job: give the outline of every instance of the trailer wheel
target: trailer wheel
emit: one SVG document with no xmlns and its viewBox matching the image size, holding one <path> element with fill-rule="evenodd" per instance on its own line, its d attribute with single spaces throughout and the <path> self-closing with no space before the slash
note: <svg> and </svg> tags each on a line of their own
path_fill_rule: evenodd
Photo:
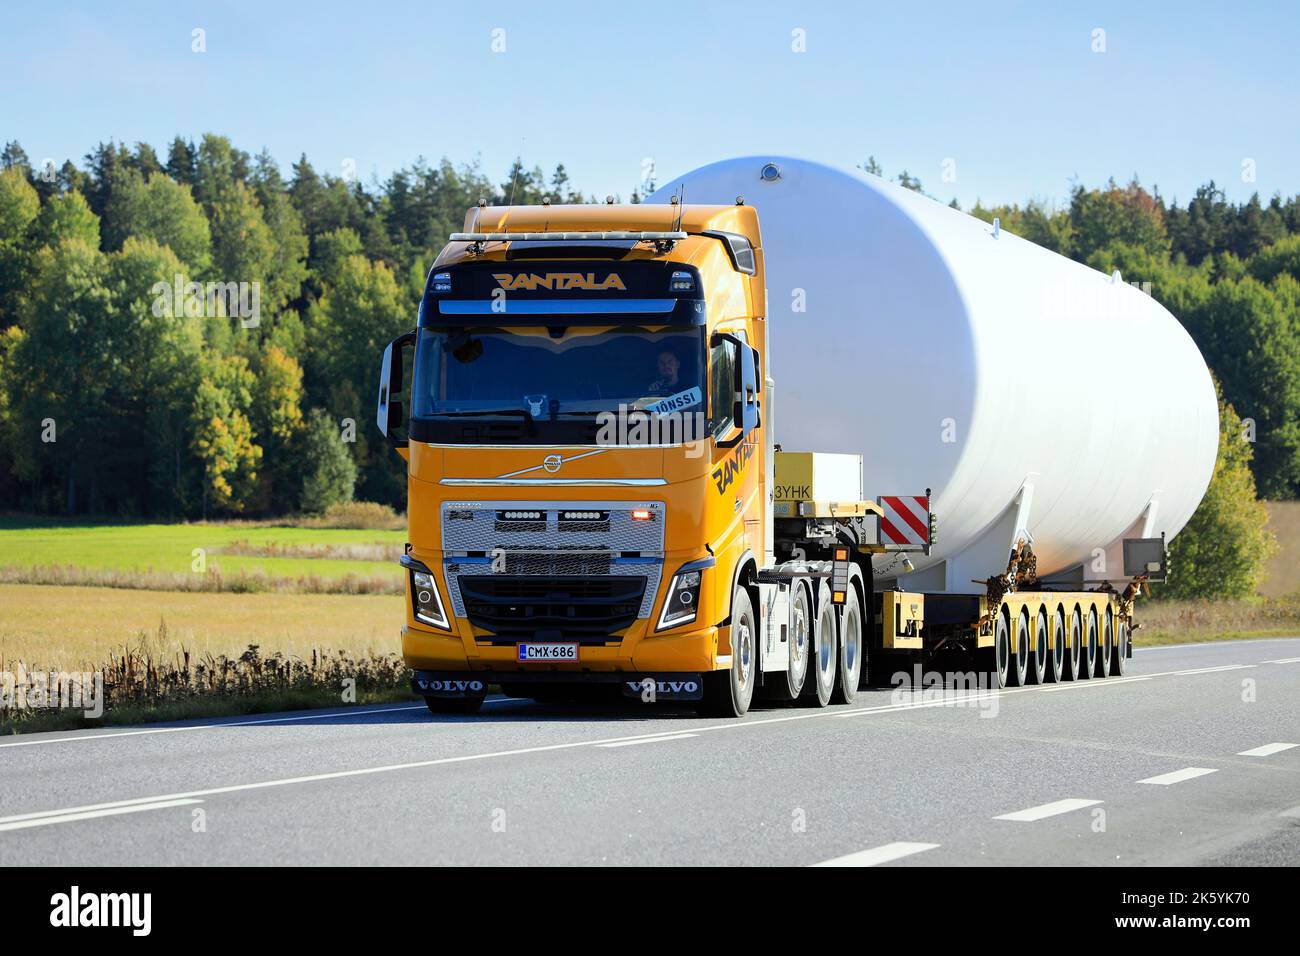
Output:
<svg viewBox="0 0 1300 956">
<path fill-rule="evenodd" d="M 1027 684 L 1028 662 L 1030 654 L 1028 637 L 1029 631 L 1029 620 L 1027 608 L 1022 610 L 1017 626 L 1017 638 L 1014 651 L 1009 662 L 1010 666 L 1008 686 L 1017 687 Z"/>
<path fill-rule="evenodd" d="M 428 710 L 434 714 L 473 714 L 479 712 L 484 701 L 484 697 L 474 697 L 452 698 L 428 697 L 424 698 Z"/>
<path fill-rule="evenodd" d="M 1128 625 L 1122 622 L 1117 626 L 1117 636 L 1111 670 L 1112 676 L 1123 676 L 1126 671 L 1126 663 L 1131 637 Z"/>
<path fill-rule="evenodd" d="M 1066 680 L 1075 681 L 1081 679 L 1081 667 L 1084 656 L 1082 625 L 1079 610 L 1076 608 L 1071 611 L 1069 630 L 1068 651 L 1068 661 L 1065 671 Z"/>
<path fill-rule="evenodd" d="M 1096 664 L 1098 653 L 1098 628 L 1095 609 L 1089 609 L 1084 651 L 1079 676 L 1084 679 L 1089 679 L 1096 676 Z"/>
<path fill-rule="evenodd" d="M 807 706 L 825 707 L 829 703 L 835 688 L 838 667 L 836 615 L 828 585 L 823 580 L 819 587 L 813 620 L 811 652 L 809 659 L 809 672 L 800 699 Z"/>
<path fill-rule="evenodd" d="M 746 713 L 752 700 L 757 671 L 757 645 L 758 635 L 752 603 L 747 589 L 742 585 L 738 585 L 733 595 L 731 609 L 731 667 L 724 671 L 714 671 L 704 675 L 704 696 L 700 710 L 708 716 L 721 717 L 740 717 Z"/>
<path fill-rule="evenodd" d="M 1046 673 L 1046 678 L 1048 682 L 1055 684 L 1061 683 L 1063 679 L 1065 660 L 1065 632 L 1064 611 L 1059 605 L 1051 620 L 1049 663 Z"/>
<path fill-rule="evenodd" d="M 846 597 L 846 602 L 840 610 L 838 634 L 838 657 L 837 680 L 833 698 L 835 703 L 852 703 L 856 696 L 862 674 L 867 664 L 866 657 L 867 653 L 863 636 L 861 607 L 856 588 L 850 585 Z"/>
<path fill-rule="evenodd" d="M 1049 644 L 1046 611 L 1041 609 L 1035 619 L 1033 630 L 1034 641 L 1027 682 L 1038 686 L 1044 684 L 1049 651 Z"/>
<path fill-rule="evenodd" d="M 979 651 L 985 666 L 980 668 L 990 675 L 990 689 L 1000 689 L 1009 686 L 1012 670 L 1009 628 L 1005 608 L 997 615 L 994 627 L 994 647 Z"/>
<path fill-rule="evenodd" d="M 1100 678 L 1105 678 L 1111 675 L 1111 668 L 1114 655 L 1114 631 L 1112 615 L 1107 611 L 1103 626 L 1103 642 L 1098 656 L 1096 676 Z"/>
</svg>

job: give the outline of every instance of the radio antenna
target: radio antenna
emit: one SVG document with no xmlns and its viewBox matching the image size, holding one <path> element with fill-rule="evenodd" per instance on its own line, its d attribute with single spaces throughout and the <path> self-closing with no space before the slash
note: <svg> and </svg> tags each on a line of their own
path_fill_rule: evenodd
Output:
<svg viewBox="0 0 1300 956">
<path fill-rule="evenodd" d="M 672 231 L 680 231 L 684 212 L 684 203 L 685 185 L 683 181 L 676 196 L 677 214 L 673 224 Z"/>
</svg>

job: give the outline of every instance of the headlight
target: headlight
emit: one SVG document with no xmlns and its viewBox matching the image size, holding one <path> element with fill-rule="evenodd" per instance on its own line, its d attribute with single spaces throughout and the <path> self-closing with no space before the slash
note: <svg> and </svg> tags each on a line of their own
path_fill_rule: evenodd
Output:
<svg viewBox="0 0 1300 956">
<path fill-rule="evenodd" d="M 434 577 L 426 570 L 411 569 L 411 591 L 415 618 L 422 623 L 449 630 L 448 621 L 442 606 Z"/>
<path fill-rule="evenodd" d="M 699 570 L 677 572 L 672 580 L 656 630 L 662 630 L 691 622 L 696 620 L 702 576 Z"/>
</svg>

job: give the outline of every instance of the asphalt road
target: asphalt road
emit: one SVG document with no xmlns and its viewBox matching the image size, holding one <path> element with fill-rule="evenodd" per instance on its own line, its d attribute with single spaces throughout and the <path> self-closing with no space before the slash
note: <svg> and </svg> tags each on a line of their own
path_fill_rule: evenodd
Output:
<svg viewBox="0 0 1300 956">
<path fill-rule="evenodd" d="M 433 717 L 416 704 L 0 739 L 0 864 L 782 864 L 919 864 L 1300 865 L 1300 638 L 1139 649 L 1125 678 L 1004 691 L 976 698 L 951 692 L 938 698 L 864 690 L 854 705 L 815 710 L 760 706 L 742 720 L 720 721 L 634 703 L 618 709 L 544 706 L 524 701 L 490 700 L 479 717 Z"/>
</svg>

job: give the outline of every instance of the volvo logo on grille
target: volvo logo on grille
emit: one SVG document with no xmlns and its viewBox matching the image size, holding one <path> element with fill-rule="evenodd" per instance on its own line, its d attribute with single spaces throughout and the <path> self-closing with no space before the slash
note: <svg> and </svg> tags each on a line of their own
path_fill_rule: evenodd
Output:
<svg viewBox="0 0 1300 956">
<path fill-rule="evenodd" d="M 561 456 L 557 454 L 547 455 L 543 462 L 544 469 L 549 473 L 553 474 L 558 472 L 563 464 L 563 460 Z"/>
</svg>

